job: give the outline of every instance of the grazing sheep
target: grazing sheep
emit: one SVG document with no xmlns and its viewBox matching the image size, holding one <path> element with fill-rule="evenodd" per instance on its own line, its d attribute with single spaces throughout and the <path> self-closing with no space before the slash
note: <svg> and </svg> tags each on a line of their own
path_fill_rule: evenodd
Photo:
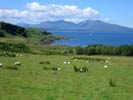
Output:
<svg viewBox="0 0 133 100">
<path fill-rule="evenodd" d="M 77 61 L 79 59 L 74 59 L 74 61 Z"/>
<path fill-rule="evenodd" d="M 80 67 L 79 72 L 83 72 L 83 69 L 81 68 Z"/>
<path fill-rule="evenodd" d="M 72 62 L 68 61 L 64 61 L 64 64 L 70 64 Z"/>
<path fill-rule="evenodd" d="M 15 62 L 15 66 L 20 66 L 21 64 L 21 62 Z"/>
<path fill-rule="evenodd" d="M 68 64 L 72 63 L 68 61 L 67 64 Z"/>
<path fill-rule="evenodd" d="M 67 64 L 67 61 L 64 61 L 64 64 Z"/>
<path fill-rule="evenodd" d="M 104 62 L 108 63 L 110 61 L 107 60 Z"/>
<path fill-rule="evenodd" d="M 59 67 L 55 68 L 54 66 L 52 69 L 52 70 L 59 71 L 62 69 Z"/>
<path fill-rule="evenodd" d="M 86 62 L 87 63 L 89 63 L 88 59 Z"/>
<path fill-rule="evenodd" d="M 3 65 L 4 64 L 0 63 L 0 67 L 3 67 Z"/>
<path fill-rule="evenodd" d="M 105 65 L 104 64 L 104 68 L 107 68 L 109 66 Z"/>
<path fill-rule="evenodd" d="M 58 67 L 57 70 L 60 71 L 62 69 Z"/>
</svg>

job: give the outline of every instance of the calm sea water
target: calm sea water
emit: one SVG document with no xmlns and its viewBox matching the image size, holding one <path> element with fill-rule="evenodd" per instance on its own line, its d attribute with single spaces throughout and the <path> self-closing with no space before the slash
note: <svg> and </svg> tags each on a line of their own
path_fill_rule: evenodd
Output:
<svg viewBox="0 0 133 100">
<path fill-rule="evenodd" d="M 54 35 L 58 35 L 63 36 L 70 38 L 71 39 L 65 40 L 60 40 L 54 41 L 56 42 L 52 45 L 62 45 L 77 46 L 86 46 L 90 44 L 98 44 L 111 45 L 116 46 L 116 45 L 133 44 L 133 34 L 129 33 L 131 34 L 127 33 L 128 34 L 124 33 L 95 33 L 91 34 L 93 33 L 81 32 L 53 32 Z"/>
</svg>

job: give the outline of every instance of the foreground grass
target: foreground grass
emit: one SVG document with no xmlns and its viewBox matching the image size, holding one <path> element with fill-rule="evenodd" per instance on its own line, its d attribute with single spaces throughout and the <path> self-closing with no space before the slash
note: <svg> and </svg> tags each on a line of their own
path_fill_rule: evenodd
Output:
<svg viewBox="0 0 133 100">
<path fill-rule="evenodd" d="M 86 63 L 86 61 L 82 60 L 75 61 L 71 60 L 71 59 L 76 56 L 60 56 L 56 55 L 54 56 L 32 55 L 28 54 L 25 54 L 21 57 L 0 57 L 0 62 L 6 64 L 6 65 L 10 65 L 14 64 L 14 62 L 18 61 L 22 61 L 22 65 L 17 69 L 19 70 L 11 70 L 4 68 L 5 67 L 0 68 L 0 100 L 133 100 L 133 74 L 132 76 L 133 70 L 133 58 L 131 57 L 110 57 L 110 61 L 109 63 L 101 62 L 92 62 Z M 74 72 L 73 67 L 73 65 L 81 66 L 87 66 L 89 70 L 88 72 L 84 73 L 78 73 Z M 42 68 L 45 66 L 51 67 L 51 66 L 55 67 L 60 66 L 62 71 L 45 70 Z M 51 64 L 48 65 L 44 64 L 40 64 L 38 63 L 43 60 L 49 60 Z M 111 79 L 116 82 L 116 86 L 112 88 L 109 84 L 110 79 Z M 70 65 L 66 65 L 63 63 L 66 59 L 72 62 Z M 109 57 L 105 56 L 91 56 L 95 58 L 101 58 L 106 59 Z M 104 68 L 103 65 L 108 65 L 108 68 Z M 77 56 L 75 57 L 79 57 L 81 56 Z"/>
</svg>

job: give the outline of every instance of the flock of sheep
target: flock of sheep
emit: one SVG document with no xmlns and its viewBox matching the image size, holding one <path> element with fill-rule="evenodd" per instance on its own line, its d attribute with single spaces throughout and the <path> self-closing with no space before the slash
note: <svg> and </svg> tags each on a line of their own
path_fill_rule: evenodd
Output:
<svg viewBox="0 0 133 100">
<path fill-rule="evenodd" d="M 21 64 L 21 62 L 15 62 L 14 65 L 16 66 L 20 66 Z M 0 67 L 3 67 L 5 65 L 2 63 L 0 63 Z"/>
<path fill-rule="evenodd" d="M 63 63 L 66 65 L 71 65 L 69 64 L 73 65 L 73 68 L 75 72 L 79 72 L 83 73 L 84 72 L 88 72 L 88 67 L 84 66 L 86 67 L 77 67 L 77 66 L 72 64 L 72 61 L 64 61 Z M 52 70 L 59 71 L 61 71 L 61 68 L 59 67 L 52 67 Z M 109 67 L 108 66 L 107 63 L 111 62 L 109 61 L 110 59 L 109 57 L 108 60 L 105 60 L 106 65 L 102 66 L 105 68 Z M 78 61 L 78 59 L 73 59 L 74 62 Z M 86 63 L 89 63 L 89 60 L 87 60 Z M 46 71 L 48 68 L 45 67 Z M 44 61 L 46 62 L 48 61 Z M 48 63 L 44 63 L 46 64 Z"/>
<path fill-rule="evenodd" d="M 78 67 L 75 65 L 73 65 L 74 71 L 77 72 L 88 72 L 88 68 L 86 67 Z M 14 63 L 14 66 L 21 66 L 22 63 L 19 61 L 18 61 Z M 52 70 L 60 71 L 62 69 L 59 67 L 53 67 Z M 48 61 L 44 61 L 46 62 L 40 62 L 40 64 L 50 64 L 50 62 Z M 62 63 L 70 65 L 71 63 L 71 61 L 65 61 Z M 105 63 L 109 63 L 110 58 L 107 59 L 109 60 L 105 60 Z M 3 67 L 5 65 L 2 63 L 0 63 L 0 67 Z M 78 59 L 73 59 L 74 62 L 78 61 Z M 109 66 L 107 65 L 102 66 L 105 68 L 106 68 Z M 87 63 L 89 63 L 88 59 L 86 62 Z"/>
</svg>

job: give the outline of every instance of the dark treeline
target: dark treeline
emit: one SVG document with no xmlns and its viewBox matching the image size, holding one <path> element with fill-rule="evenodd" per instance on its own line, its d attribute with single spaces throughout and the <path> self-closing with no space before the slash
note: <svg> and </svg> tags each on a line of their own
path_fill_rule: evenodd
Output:
<svg viewBox="0 0 133 100">
<path fill-rule="evenodd" d="M 83 55 L 109 55 L 126 56 L 133 56 L 133 45 L 129 45 L 115 46 L 98 45 L 89 45 L 86 47 L 77 46 L 77 47 L 61 46 L 60 47 L 56 46 L 46 46 L 42 48 L 38 48 L 38 46 L 37 46 L 35 51 L 37 52 L 34 52 L 34 48 L 33 48 L 26 44 L 22 43 L 4 43 L 0 42 L 0 51 L 14 52 L 18 52 L 33 53 L 37 54 L 52 55 L 65 55 L 69 54 L 76 55 L 74 54 Z"/>
<path fill-rule="evenodd" d="M 86 47 L 81 47 L 79 46 L 75 47 L 75 51 L 77 55 L 78 54 L 83 55 L 81 54 L 88 55 L 113 55 L 128 56 L 133 56 L 133 45 L 128 45 L 116 46 L 112 46 L 98 45 L 89 45 Z"/>
</svg>

